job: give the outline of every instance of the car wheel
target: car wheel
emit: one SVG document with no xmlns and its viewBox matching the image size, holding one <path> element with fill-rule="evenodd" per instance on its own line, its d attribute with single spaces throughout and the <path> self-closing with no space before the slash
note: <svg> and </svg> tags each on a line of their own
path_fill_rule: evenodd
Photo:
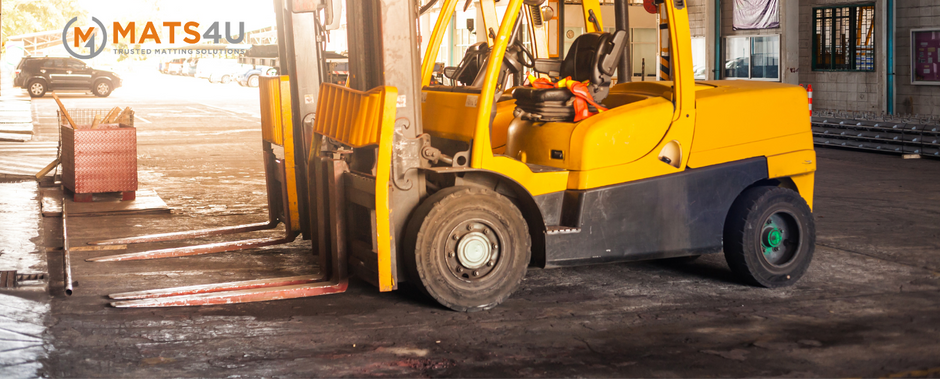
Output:
<svg viewBox="0 0 940 379">
<path fill-rule="evenodd" d="M 815 226 L 811 211 L 802 197 L 793 190 L 777 187 L 756 187 L 744 191 L 734 202 L 727 218 L 724 231 L 724 249 L 725 257 L 732 271 L 742 280 L 753 285 L 772 288 L 792 285 L 804 275 L 812 259 L 815 248 Z"/>
<path fill-rule="evenodd" d="M 219 81 L 213 80 L 212 76 L 210 76 L 206 79 L 210 82 L 208 83 L 219 83 L 217 82 Z"/>
<path fill-rule="evenodd" d="M 28 83 L 27 87 L 30 97 L 36 98 L 44 96 L 47 90 L 45 82 L 38 80 L 34 80 Z"/>
<path fill-rule="evenodd" d="M 501 303 L 517 289 L 525 275 L 531 254 L 531 243 L 526 221 L 516 206 L 507 198 L 491 190 L 472 187 L 452 187 L 440 191 L 431 196 L 418 207 L 408 226 L 408 233 L 405 239 L 406 262 L 411 280 L 424 292 L 444 306 L 456 311 L 469 312 L 490 309 Z"/>
<path fill-rule="evenodd" d="M 258 75 L 252 75 L 248 80 L 248 86 L 251 87 L 257 87 L 259 86 L 259 82 L 260 80 Z"/>
<path fill-rule="evenodd" d="M 111 85 L 108 81 L 104 80 L 100 80 L 95 82 L 92 92 L 93 92 L 95 96 L 101 97 L 105 97 L 109 96 L 112 91 Z"/>
<path fill-rule="evenodd" d="M 221 79 L 221 83 L 226 84 L 230 83 L 232 79 L 231 78 L 229 75 L 224 75 Z"/>
</svg>

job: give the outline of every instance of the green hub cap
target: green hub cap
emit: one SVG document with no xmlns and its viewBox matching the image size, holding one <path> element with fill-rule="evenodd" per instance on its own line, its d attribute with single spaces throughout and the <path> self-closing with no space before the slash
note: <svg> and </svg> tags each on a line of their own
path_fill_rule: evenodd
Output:
<svg viewBox="0 0 940 379">
<path fill-rule="evenodd" d="M 772 247 L 777 247 L 782 241 L 782 231 L 778 229 L 770 229 L 765 238 L 767 240 L 763 243 L 767 246 Z"/>
<path fill-rule="evenodd" d="M 780 213 L 776 213 L 767 218 L 761 229 L 761 236 L 760 241 L 762 252 L 767 262 L 773 265 L 779 265 L 787 263 L 791 258 L 796 247 L 787 241 L 792 238 L 791 233 L 799 233 L 799 231 L 792 230 L 792 223 L 788 222 L 790 216 Z"/>
</svg>

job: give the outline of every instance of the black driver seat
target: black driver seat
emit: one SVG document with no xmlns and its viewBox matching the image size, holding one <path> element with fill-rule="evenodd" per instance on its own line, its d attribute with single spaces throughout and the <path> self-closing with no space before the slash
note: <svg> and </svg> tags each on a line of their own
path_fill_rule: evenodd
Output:
<svg viewBox="0 0 940 379">
<path fill-rule="evenodd" d="M 564 61 L 536 59 L 535 64 L 535 71 L 562 78 L 571 77 L 574 81 L 590 81 L 588 88 L 595 102 L 600 103 L 607 97 L 612 77 L 625 49 L 627 35 L 625 31 L 619 30 L 614 33 L 587 33 L 578 37 L 570 47 Z M 546 89 L 523 87 L 515 90 L 512 95 L 516 100 L 517 111 L 521 111 L 521 119 L 533 121 L 573 121 L 575 112 L 570 102 L 573 96 L 568 88 Z M 591 106 L 591 111 L 597 111 Z"/>
</svg>

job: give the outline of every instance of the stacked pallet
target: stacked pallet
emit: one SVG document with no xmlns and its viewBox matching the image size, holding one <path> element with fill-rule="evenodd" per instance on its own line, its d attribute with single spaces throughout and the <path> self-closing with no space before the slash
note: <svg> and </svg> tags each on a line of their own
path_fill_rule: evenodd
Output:
<svg viewBox="0 0 940 379">
<path fill-rule="evenodd" d="M 923 117 L 915 115 L 878 115 L 861 112 L 849 112 L 819 111 L 812 116 L 812 130 L 815 144 L 821 146 L 830 146 L 904 154 L 911 154 L 929 157 L 940 158 L 940 119 L 932 116 Z"/>
</svg>

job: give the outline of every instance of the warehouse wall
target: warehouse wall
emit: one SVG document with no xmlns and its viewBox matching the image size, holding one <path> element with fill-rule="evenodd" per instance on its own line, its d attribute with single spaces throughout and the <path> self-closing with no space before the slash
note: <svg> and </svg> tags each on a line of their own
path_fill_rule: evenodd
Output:
<svg viewBox="0 0 940 379">
<path fill-rule="evenodd" d="M 911 29 L 928 28 L 940 28 L 940 0 L 896 0 L 896 36 L 897 40 L 896 47 L 896 84 L 897 92 L 895 107 L 896 112 L 921 114 L 940 115 L 940 86 L 924 85 L 911 85 Z"/>
<path fill-rule="evenodd" d="M 875 72 L 838 72 L 816 71 L 812 70 L 812 24 L 814 7 L 835 6 L 843 4 L 852 5 L 860 3 L 853 0 L 801 0 L 799 8 L 799 21 L 804 27 L 800 32 L 800 52 L 801 82 L 813 85 L 814 91 L 814 109 L 826 109 L 883 112 L 886 108 L 885 100 L 886 82 L 886 46 L 885 0 L 877 0 L 875 12 Z"/>
<path fill-rule="evenodd" d="M 706 0 L 688 0 L 687 3 L 689 13 L 691 34 L 692 37 L 705 37 L 707 28 L 707 18 L 706 6 L 709 2 Z"/>
</svg>

